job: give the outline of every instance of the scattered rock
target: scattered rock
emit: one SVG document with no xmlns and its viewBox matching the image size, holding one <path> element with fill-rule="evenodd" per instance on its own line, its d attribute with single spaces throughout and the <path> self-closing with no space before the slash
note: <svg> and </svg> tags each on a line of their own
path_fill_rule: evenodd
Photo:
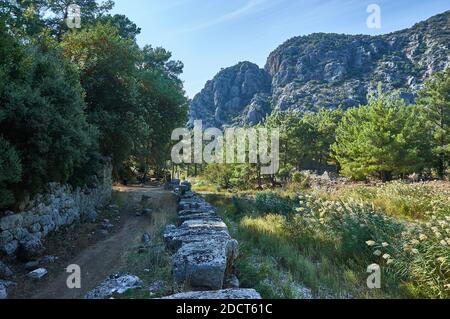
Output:
<svg viewBox="0 0 450 319">
<path fill-rule="evenodd" d="M 103 230 L 109 230 L 115 227 L 114 226 L 114 225 L 110 223 L 102 223 L 101 227 L 102 227 Z"/>
<path fill-rule="evenodd" d="M 101 284 L 97 287 L 88 293 L 85 297 L 87 299 L 108 299 L 112 297 L 115 293 L 122 294 L 131 289 L 142 288 L 143 282 L 136 276 L 128 274 L 116 274 L 112 275 Z"/>
<path fill-rule="evenodd" d="M 1 261 L 0 262 L 0 279 L 3 278 L 8 278 L 14 275 L 13 271 L 10 268 L 10 267 L 6 265 L 6 264 Z"/>
<path fill-rule="evenodd" d="M 47 275 L 48 271 L 44 268 L 40 268 L 28 273 L 28 275 L 27 276 L 32 279 L 41 279 L 45 276 Z"/>
<path fill-rule="evenodd" d="M 240 300 L 244 299 L 251 300 L 257 300 L 262 299 L 259 293 L 252 289 L 224 289 L 226 290 L 210 291 L 187 292 L 168 296 L 161 299 L 192 300 L 201 299 L 225 300 L 229 299 L 231 300 L 235 299 Z"/>
<path fill-rule="evenodd" d="M 40 259 L 40 262 L 43 264 L 51 264 L 56 262 L 56 261 L 60 258 L 56 256 L 52 256 L 48 255 L 49 256 L 45 256 Z"/>
<path fill-rule="evenodd" d="M 8 296 L 7 292 L 8 288 L 12 286 L 16 286 L 16 283 L 9 281 L 0 280 L 0 300 L 8 299 L 7 298 Z"/>
<path fill-rule="evenodd" d="M 150 284 L 148 289 L 151 294 L 155 294 L 155 293 L 159 292 L 165 288 L 166 284 L 164 281 L 157 281 Z"/>
</svg>

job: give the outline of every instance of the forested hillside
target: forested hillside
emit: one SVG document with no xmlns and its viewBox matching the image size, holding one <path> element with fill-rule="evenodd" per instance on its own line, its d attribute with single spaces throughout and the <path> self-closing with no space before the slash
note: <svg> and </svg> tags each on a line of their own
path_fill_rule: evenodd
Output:
<svg viewBox="0 0 450 319">
<path fill-rule="evenodd" d="M 79 2 L 83 14 L 81 28 L 69 29 L 64 19 L 68 16 L 67 8 L 71 1 L 40 0 L 36 1 L 1 2 L 0 9 L 0 209 L 7 208 L 43 189 L 48 182 L 70 183 L 77 186 L 86 184 L 88 176 L 93 175 L 106 157 L 112 159 L 114 179 L 125 178 L 131 173 L 146 173 L 151 168 L 158 172 L 164 167 L 172 129 L 186 122 L 187 101 L 179 75 L 183 72 L 183 63 L 171 59 L 171 53 L 162 48 L 147 46 L 140 48 L 135 41 L 141 29 L 125 16 L 108 14 L 113 6 L 113 1 L 99 3 L 93 0 Z"/>
</svg>

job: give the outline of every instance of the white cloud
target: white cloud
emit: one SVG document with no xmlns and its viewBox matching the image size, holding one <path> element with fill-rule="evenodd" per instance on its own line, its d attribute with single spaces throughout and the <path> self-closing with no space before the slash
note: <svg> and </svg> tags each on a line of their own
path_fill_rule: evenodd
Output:
<svg viewBox="0 0 450 319">
<path fill-rule="evenodd" d="M 251 13 L 258 10 L 265 8 L 265 4 L 267 4 L 270 2 L 274 3 L 276 1 L 264 0 L 249 0 L 246 4 L 236 9 L 221 16 L 206 22 L 193 27 L 187 28 L 182 31 L 183 33 L 196 31 L 208 28 L 228 21 L 236 19 Z"/>
</svg>

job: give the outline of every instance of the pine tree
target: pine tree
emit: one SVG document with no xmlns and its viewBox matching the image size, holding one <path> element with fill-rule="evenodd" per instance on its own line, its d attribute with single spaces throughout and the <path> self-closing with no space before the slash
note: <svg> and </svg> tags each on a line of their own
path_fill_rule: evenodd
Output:
<svg viewBox="0 0 450 319">
<path fill-rule="evenodd" d="M 435 166 L 437 170 L 439 177 L 444 177 L 445 171 L 449 168 L 450 150 L 450 67 L 446 70 L 436 74 L 426 83 L 424 88 L 420 93 L 419 104 L 423 106 L 427 109 L 427 118 L 432 131 L 432 148 Z"/>
<path fill-rule="evenodd" d="M 428 154 L 427 135 L 427 129 L 423 109 L 415 106 L 408 106 L 399 98 L 395 96 L 388 96 L 382 93 L 380 87 L 377 98 L 371 97 L 368 105 L 352 109 L 346 112 L 337 130 L 336 142 L 332 147 L 336 158 L 341 166 L 343 175 L 359 179 L 374 175 L 385 181 L 390 179 L 395 175 L 403 175 L 409 173 L 422 171 L 426 166 Z"/>
</svg>

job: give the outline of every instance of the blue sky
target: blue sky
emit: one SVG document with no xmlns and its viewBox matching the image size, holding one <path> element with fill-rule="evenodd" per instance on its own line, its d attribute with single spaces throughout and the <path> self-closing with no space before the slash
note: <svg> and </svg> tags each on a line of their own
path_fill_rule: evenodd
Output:
<svg viewBox="0 0 450 319">
<path fill-rule="evenodd" d="M 450 1 L 445 0 L 293 0 L 115 0 L 116 4 L 113 12 L 126 15 L 143 29 L 138 39 L 139 45 L 161 46 L 172 52 L 174 58 L 182 61 L 185 65 L 183 78 L 187 95 L 191 98 L 202 89 L 207 80 L 211 79 L 221 68 L 231 66 L 241 61 L 249 60 L 263 67 L 270 52 L 291 37 L 316 32 L 329 32 L 353 34 L 376 34 L 387 33 L 409 27 L 418 22 L 450 9 Z M 366 11 L 369 4 L 377 4 L 381 7 L 382 29 L 368 29 L 366 22 L 369 15 Z"/>
</svg>

